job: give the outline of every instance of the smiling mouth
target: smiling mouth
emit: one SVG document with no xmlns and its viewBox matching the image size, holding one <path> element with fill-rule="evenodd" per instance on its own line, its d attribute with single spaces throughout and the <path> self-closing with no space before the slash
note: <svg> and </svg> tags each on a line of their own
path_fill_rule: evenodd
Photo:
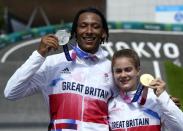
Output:
<svg viewBox="0 0 183 131">
<path fill-rule="evenodd" d="M 127 84 L 129 81 L 129 79 L 121 79 L 119 80 L 121 84 Z"/>
<path fill-rule="evenodd" d="M 97 38 L 95 37 L 83 37 L 84 40 L 88 42 L 92 42 Z"/>
</svg>

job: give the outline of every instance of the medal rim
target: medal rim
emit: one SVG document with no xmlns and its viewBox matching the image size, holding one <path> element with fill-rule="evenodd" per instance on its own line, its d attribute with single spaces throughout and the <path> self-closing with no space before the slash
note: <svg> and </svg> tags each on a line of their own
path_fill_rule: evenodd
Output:
<svg viewBox="0 0 183 131">
<path fill-rule="evenodd" d="M 70 34 L 70 32 L 69 34 L 67 30 L 58 30 L 55 34 L 55 35 L 59 40 L 60 39 L 64 40 L 65 41 L 60 42 L 62 41 L 60 40 L 59 41 L 59 43 L 58 41 L 59 45 L 61 45 L 62 46 L 67 44 L 69 42 Z M 67 38 L 68 40 L 66 40 L 63 39 L 67 39 L 65 37 L 69 37 Z"/>
<path fill-rule="evenodd" d="M 154 77 L 151 74 L 143 74 L 140 76 L 140 82 L 142 85 L 144 85 L 144 86 L 149 86 L 150 83 L 149 81 L 147 81 L 147 78 L 152 80 L 151 81 L 154 80 Z M 145 81 L 145 82 L 144 82 Z M 146 81 L 147 81 L 147 82 Z"/>
</svg>

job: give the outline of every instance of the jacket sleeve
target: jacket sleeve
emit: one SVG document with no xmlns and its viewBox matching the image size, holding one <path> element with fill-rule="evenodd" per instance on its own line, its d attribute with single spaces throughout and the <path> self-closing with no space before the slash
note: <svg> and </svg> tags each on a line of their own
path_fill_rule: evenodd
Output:
<svg viewBox="0 0 183 131">
<path fill-rule="evenodd" d="M 37 51 L 34 51 L 32 54 L 22 66 L 16 70 L 16 71 L 11 77 L 8 81 L 4 91 L 5 98 L 9 99 L 14 100 L 27 96 L 34 94 L 34 93 L 39 91 L 41 89 L 38 87 L 42 87 L 45 80 L 44 79 L 44 75 L 43 71 L 40 70 L 40 68 L 45 60 L 45 58 L 40 55 Z"/>
<path fill-rule="evenodd" d="M 167 92 L 165 91 L 158 97 L 157 102 L 159 105 L 159 106 L 161 113 L 161 117 L 162 127 L 163 125 L 165 129 L 166 128 L 169 131 L 183 131 L 183 113 L 175 104 L 170 98 Z"/>
</svg>

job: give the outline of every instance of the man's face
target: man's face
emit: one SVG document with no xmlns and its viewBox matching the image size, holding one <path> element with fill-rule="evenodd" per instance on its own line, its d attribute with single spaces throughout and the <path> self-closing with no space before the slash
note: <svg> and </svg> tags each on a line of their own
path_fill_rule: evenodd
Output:
<svg viewBox="0 0 183 131">
<path fill-rule="evenodd" d="M 101 42 L 101 38 L 104 38 L 106 33 L 105 32 L 103 28 L 101 18 L 97 14 L 89 12 L 85 12 L 87 13 L 82 13 L 79 17 L 77 25 L 77 28 L 76 33 L 77 31 L 76 37 L 79 47 L 83 50 L 89 53 L 96 53 L 98 49 Z"/>
</svg>

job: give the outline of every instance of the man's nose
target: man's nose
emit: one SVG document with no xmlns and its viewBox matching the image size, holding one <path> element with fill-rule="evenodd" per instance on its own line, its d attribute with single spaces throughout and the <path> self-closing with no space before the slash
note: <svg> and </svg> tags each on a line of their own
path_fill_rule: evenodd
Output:
<svg viewBox="0 0 183 131">
<path fill-rule="evenodd" d="M 92 28 L 93 27 L 89 26 L 87 28 L 87 33 L 90 33 L 88 34 L 92 33 Z"/>
</svg>

